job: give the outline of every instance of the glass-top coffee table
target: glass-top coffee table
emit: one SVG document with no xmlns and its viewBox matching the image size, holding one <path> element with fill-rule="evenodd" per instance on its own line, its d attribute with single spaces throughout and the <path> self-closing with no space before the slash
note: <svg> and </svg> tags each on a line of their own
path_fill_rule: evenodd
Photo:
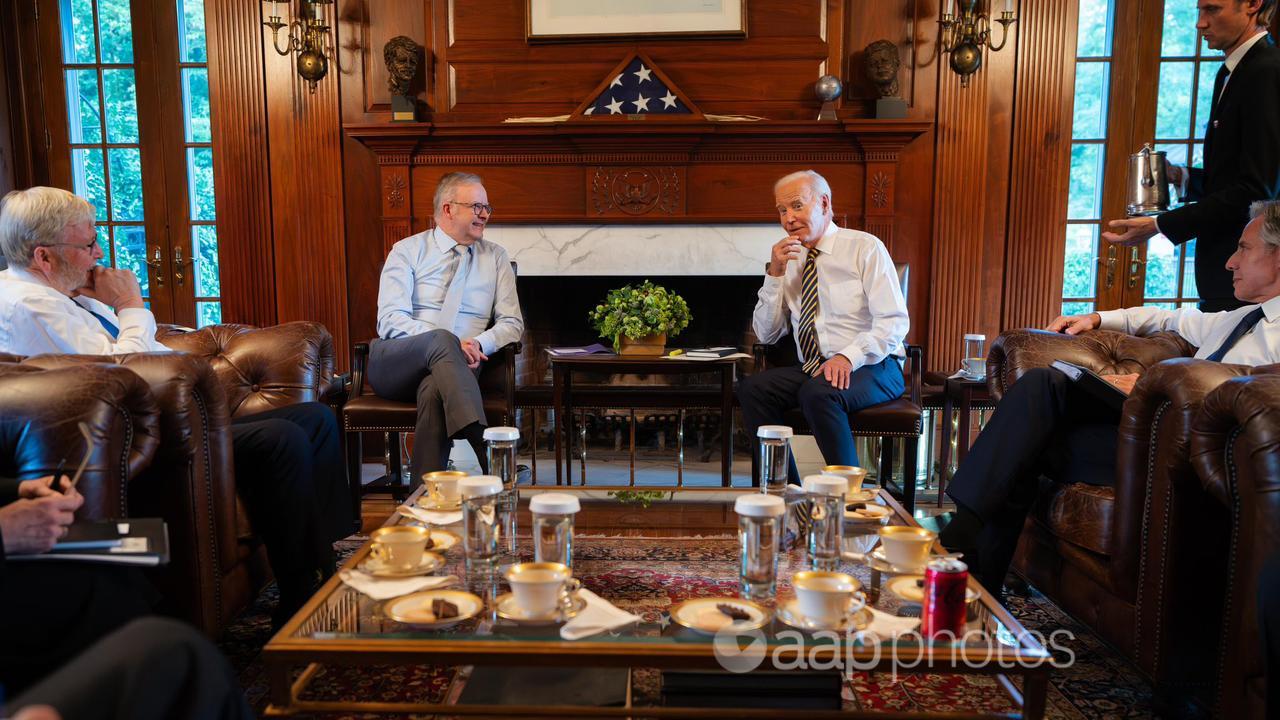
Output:
<svg viewBox="0 0 1280 720">
<path fill-rule="evenodd" d="M 726 642 L 672 622 L 667 610 L 690 598 L 737 596 L 739 559 L 736 536 L 724 535 L 732 516 L 733 498 L 745 491 L 684 489 L 641 510 L 661 522 L 665 502 L 723 504 L 726 522 L 714 529 L 691 528 L 684 537 L 609 537 L 579 533 L 574 542 L 574 573 L 589 590 L 643 619 L 630 627 L 571 642 L 560 639 L 558 625 L 533 626 L 500 618 L 493 609 L 493 599 L 508 590 L 505 581 L 485 575 L 467 577 L 461 543 L 444 554 L 446 565 L 433 574 L 457 574 L 460 588 L 486 600 L 481 614 L 450 627 L 432 630 L 401 624 L 386 616 L 387 601 L 375 601 L 333 577 L 267 644 L 263 653 L 272 692 L 267 715 L 352 712 L 527 716 L 664 717 L 687 716 L 678 708 L 658 704 L 594 707 L 383 702 L 375 698 L 340 703 L 305 699 L 308 686 L 323 666 L 432 665 L 591 668 L 657 668 L 667 670 L 743 670 L 757 659 L 757 670 L 791 669 L 992 675 L 1026 718 L 1040 718 L 1044 714 L 1051 660 L 1042 638 L 1026 630 L 971 578 L 966 635 L 961 642 L 931 645 L 914 632 L 891 640 L 872 636 L 882 622 L 859 634 L 796 630 L 775 616 L 762 627 L 733 640 L 739 652 L 726 652 Z M 889 590 L 893 575 L 847 559 L 840 569 L 863 581 L 869 606 L 893 616 L 919 616 L 920 608 Z M 809 568 L 802 547 L 780 557 L 778 597 L 783 604 L 792 597 L 791 575 Z M 845 551 L 865 553 L 875 544 L 877 525 L 856 524 L 846 527 Z M 699 717 L 778 717 L 779 710 L 699 708 Z M 899 504 L 881 490 L 875 501 L 892 509 L 891 524 L 914 524 Z M 370 553 L 366 543 L 343 567 L 354 567 Z M 518 560 L 533 560 L 527 537 L 521 538 Z M 790 716 L 831 716 L 833 711 L 786 711 Z M 583 499 L 584 515 L 606 501 Z M 396 514 L 388 524 L 410 522 Z M 520 530 L 527 533 L 526 514 Z M 778 604 L 762 603 L 772 611 Z"/>
</svg>

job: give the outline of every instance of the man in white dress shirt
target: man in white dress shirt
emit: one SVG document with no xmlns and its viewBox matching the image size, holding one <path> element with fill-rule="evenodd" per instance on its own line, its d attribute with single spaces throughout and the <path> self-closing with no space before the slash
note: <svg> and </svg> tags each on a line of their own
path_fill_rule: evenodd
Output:
<svg viewBox="0 0 1280 720">
<path fill-rule="evenodd" d="M 1025 373 L 1006 393 L 946 490 L 957 505 L 956 514 L 939 537 L 948 549 L 964 552 L 974 574 L 992 594 L 999 594 L 1027 514 L 1035 497 L 1041 473 L 1058 481 L 1111 485 L 1114 480 L 1119 415 L 1067 380 L 1064 374 L 1053 368 L 1036 368 Z M 1231 311 L 1205 312 L 1192 308 L 1173 310 L 1139 307 L 1057 318 L 1046 329 L 1071 335 L 1098 328 L 1140 335 L 1162 330 L 1174 331 L 1198 348 L 1195 358 L 1251 366 L 1280 363 L 1280 200 L 1253 203 L 1250 220 L 1225 266 L 1232 273 L 1235 296 L 1249 305 Z M 1126 393 L 1132 391 L 1139 374 L 1106 377 Z"/>
<path fill-rule="evenodd" d="M 446 468 L 453 439 L 465 439 L 472 447 L 483 468 L 487 468 L 483 442 L 485 415 L 477 379 L 481 365 L 492 352 L 519 340 L 524 330 L 514 275 L 505 248 L 483 238 L 483 231 L 493 212 L 480 176 L 455 171 L 442 177 L 434 197 L 434 228 L 396 242 L 384 264 L 380 281 L 376 338 L 370 349 L 368 380 L 377 394 L 387 399 L 416 403 L 418 414 L 410 469 L 412 477 Z"/>
<path fill-rule="evenodd" d="M 752 438 L 760 425 L 780 423 L 786 410 L 800 407 L 827 464 L 859 465 L 849 422 L 850 413 L 900 397 L 905 386 L 902 370 L 903 342 L 909 327 L 908 312 L 892 258 L 881 241 L 868 233 L 838 227 L 833 221 L 831 190 L 826 180 L 814 171 L 800 171 L 777 180 L 774 193 L 781 224 L 788 235 L 774 245 L 753 317 L 753 327 L 760 343 L 773 344 L 789 333 L 794 337 L 800 365 L 770 369 L 744 378 L 738 388 L 744 423 Z M 794 462 L 790 470 L 791 482 L 798 482 Z"/>
<path fill-rule="evenodd" d="M 93 208 L 87 201 L 58 188 L 35 187 L 6 194 L 0 205 L 0 247 L 9 267 L 0 273 L 0 351 L 26 356 L 50 353 L 98 355 L 171 351 L 155 339 L 156 320 L 144 303 L 138 281 L 131 271 L 98 266 L 103 254 L 96 240 Z M 233 419 L 231 427 L 237 492 L 244 502 L 255 529 L 264 542 L 281 593 L 275 617 L 277 625 L 292 615 L 334 568 L 332 542 L 350 534 L 353 523 L 336 420 L 331 410 L 319 402 L 296 404 Z"/>
</svg>

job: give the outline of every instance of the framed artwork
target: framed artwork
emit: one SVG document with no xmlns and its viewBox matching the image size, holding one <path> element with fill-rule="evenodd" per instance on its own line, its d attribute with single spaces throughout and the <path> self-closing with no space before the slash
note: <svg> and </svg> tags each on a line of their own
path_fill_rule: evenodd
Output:
<svg viewBox="0 0 1280 720">
<path fill-rule="evenodd" d="M 715 36 L 746 37 L 746 0 L 647 0 L 643 3 L 632 0 L 527 0 L 527 38 L 531 41 L 583 41 L 597 39 L 642 36 Z"/>
</svg>

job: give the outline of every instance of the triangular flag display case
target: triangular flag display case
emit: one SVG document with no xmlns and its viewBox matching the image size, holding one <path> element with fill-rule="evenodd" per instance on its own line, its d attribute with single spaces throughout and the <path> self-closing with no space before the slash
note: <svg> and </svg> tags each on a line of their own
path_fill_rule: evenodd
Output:
<svg viewBox="0 0 1280 720">
<path fill-rule="evenodd" d="M 614 67 L 569 117 L 569 122 L 584 120 L 593 122 L 606 121 L 678 121 L 703 120 L 704 116 L 695 103 L 643 52 L 637 50 L 632 52 Z"/>
</svg>

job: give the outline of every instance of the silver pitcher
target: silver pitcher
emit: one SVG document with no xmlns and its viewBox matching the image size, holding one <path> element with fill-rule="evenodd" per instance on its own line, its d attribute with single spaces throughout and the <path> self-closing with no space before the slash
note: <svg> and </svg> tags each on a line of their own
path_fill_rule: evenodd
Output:
<svg viewBox="0 0 1280 720">
<path fill-rule="evenodd" d="M 1169 189 L 1167 176 L 1166 155 L 1165 151 L 1155 151 L 1147 143 L 1140 152 L 1129 155 L 1128 190 L 1126 211 L 1130 217 L 1154 215 L 1169 210 Z"/>
</svg>

